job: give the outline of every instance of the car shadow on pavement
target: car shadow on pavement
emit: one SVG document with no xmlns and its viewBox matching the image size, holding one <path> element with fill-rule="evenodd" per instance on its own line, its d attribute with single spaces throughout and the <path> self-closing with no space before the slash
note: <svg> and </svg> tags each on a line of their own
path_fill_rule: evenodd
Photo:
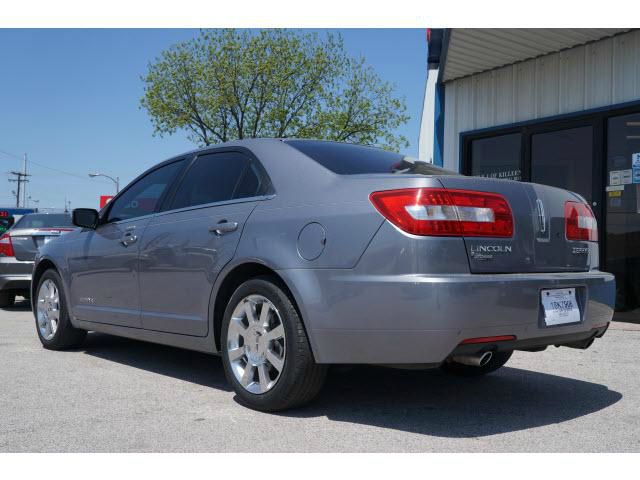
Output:
<svg viewBox="0 0 640 480">
<path fill-rule="evenodd" d="M 497 372 L 480 378 L 463 378 L 446 375 L 438 370 L 403 370 L 371 366 L 331 367 L 325 386 L 316 400 L 308 406 L 275 414 L 295 418 L 325 417 L 334 421 L 354 423 L 434 436 L 460 438 L 478 437 L 523 430 L 573 420 L 609 407 L 621 399 L 621 394 L 597 383 L 521 369 L 504 367 Z M 98 333 L 90 333 L 79 351 L 103 359 L 225 391 L 231 391 L 224 377 L 221 359 L 211 355 Z"/>
<path fill-rule="evenodd" d="M 434 436 L 458 438 L 479 437 L 528 429 L 571 420 L 602 410 L 619 401 L 623 395 L 600 384 L 521 369 L 504 367 L 499 371 L 480 378 L 465 378 L 449 376 L 438 370 L 400 370 L 388 368 L 359 366 L 351 368 L 334 370 L 317 400 L 308 407 L 283 414 L 301 418 L 323 416 L 331 420 L 368 425 Z"/>
<path fill-rule="evenodd" d="M 0 308 L 0 310 L 5 311 L 22 312 L 31 311 L 30 300 L 19 297 L 12 306 Z"/>
<path fill-rule="evenodd" d="M 95 357 L 122 364 L 201 385 L 226 391 L 230 390 L 225 378 L 220 358 L 209 354 L 124 338 L 95 332 L 90 332 L 79 350 Z"/>
</svg>

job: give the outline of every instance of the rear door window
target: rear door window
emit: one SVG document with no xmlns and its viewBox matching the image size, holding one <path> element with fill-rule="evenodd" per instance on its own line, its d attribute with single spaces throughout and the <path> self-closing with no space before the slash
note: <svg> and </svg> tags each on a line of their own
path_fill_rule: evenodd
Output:
<svg viewBox="0 0 640 480">
<path fill-rule="evenodd" d="M 242 153 L 236 152 L 220 152 L 199 156 L 187 172 L 177 190 L 170 208 L 175 209 L 226 201 L 257 196 L 265 193 L 266 183 L 255 163 Z"/>
</svg>

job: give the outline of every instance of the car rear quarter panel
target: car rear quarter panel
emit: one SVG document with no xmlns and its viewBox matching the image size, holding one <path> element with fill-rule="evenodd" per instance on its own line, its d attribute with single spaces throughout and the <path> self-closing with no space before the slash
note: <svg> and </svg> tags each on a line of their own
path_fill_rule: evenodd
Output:
<svg viewBox="0 0 640 480">
<path fill-rule="evenodd" d="M 266 167 L 272 177 L 276 193 L 273 198 L 258 205 L 246 223 L 235 258 L 259 258 L 276 269 L 353 268 L 376 233 L 386 221 L 369 200 L 369 195 L 375 191 L 399 188 L 424 187 L 442 187 L 441 183 L 435 178 L 400 175 L 337 175 L 317 165 L 318 171 L 308 165 L 316 162 L 299 158 L 291 163 L 295 165 L 287 178 L 280 161 Z M 324 248 L 316 258 L 306 258 L 300 253 L 301 233 L 304 227 L 312 223 L 318 223 L 325 231 Z"/>
</svg>

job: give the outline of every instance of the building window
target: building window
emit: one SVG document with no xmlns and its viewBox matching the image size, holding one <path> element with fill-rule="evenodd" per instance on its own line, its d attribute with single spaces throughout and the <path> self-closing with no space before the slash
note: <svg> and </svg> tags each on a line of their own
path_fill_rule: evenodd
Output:
<svg viewBox="0 0 640 480">
<path fill-rule="evenodd" d="M 522 173 L 521 154 L 521 133 L 514 133 L 488 138 L 483 138 L 472 141 L 471 148 L 472 159 L 471 166 L 471 175 L 494 178 L 517 180 L 521 180 Z"/>
<path fill-rule="evenodd" d="M 590 203 L 598 221 L 600 244 L 600 268 L 616 275 L 616 310 L 640 312 L 640 105 L 623 106 L 592 112 L 495 128 L 492 137 L 488 130 L 464 133 L 462 139 L 464 174 L 498 178 L 514 178 L 558 187 L 579 193 Z"/>
<path fill-rule="evenodd" d="M 531 182 L 563 188 L 580 194 L 591 203 L 593 199 L 593 170 L 592 166 L 593 152 L 593 126 L 588 126 L 566 129 L 531 135 Z"/>
</svg>

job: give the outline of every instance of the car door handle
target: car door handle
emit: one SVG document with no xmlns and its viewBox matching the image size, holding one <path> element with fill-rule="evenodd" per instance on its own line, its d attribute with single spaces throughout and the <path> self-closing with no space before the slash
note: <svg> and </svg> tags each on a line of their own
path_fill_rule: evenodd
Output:
<svg viewBox="0 0 640 480">
<path fill-rule="evenodd" d="M 129 232 L 124 233 L 122 237 L 121 238 L 121 242 L 125 247 L 130 245 L 136 242 L 137 241 L 137 237 L 133 232 L 127 231 Z"/>
<path fill-rule="evenodd" d="M 230 222 L 223 220 L 216 225 L 209 228 L 209 231 L 219 236 L 235 231 L 238 227 L 238 222 Z"/>
</svg>

